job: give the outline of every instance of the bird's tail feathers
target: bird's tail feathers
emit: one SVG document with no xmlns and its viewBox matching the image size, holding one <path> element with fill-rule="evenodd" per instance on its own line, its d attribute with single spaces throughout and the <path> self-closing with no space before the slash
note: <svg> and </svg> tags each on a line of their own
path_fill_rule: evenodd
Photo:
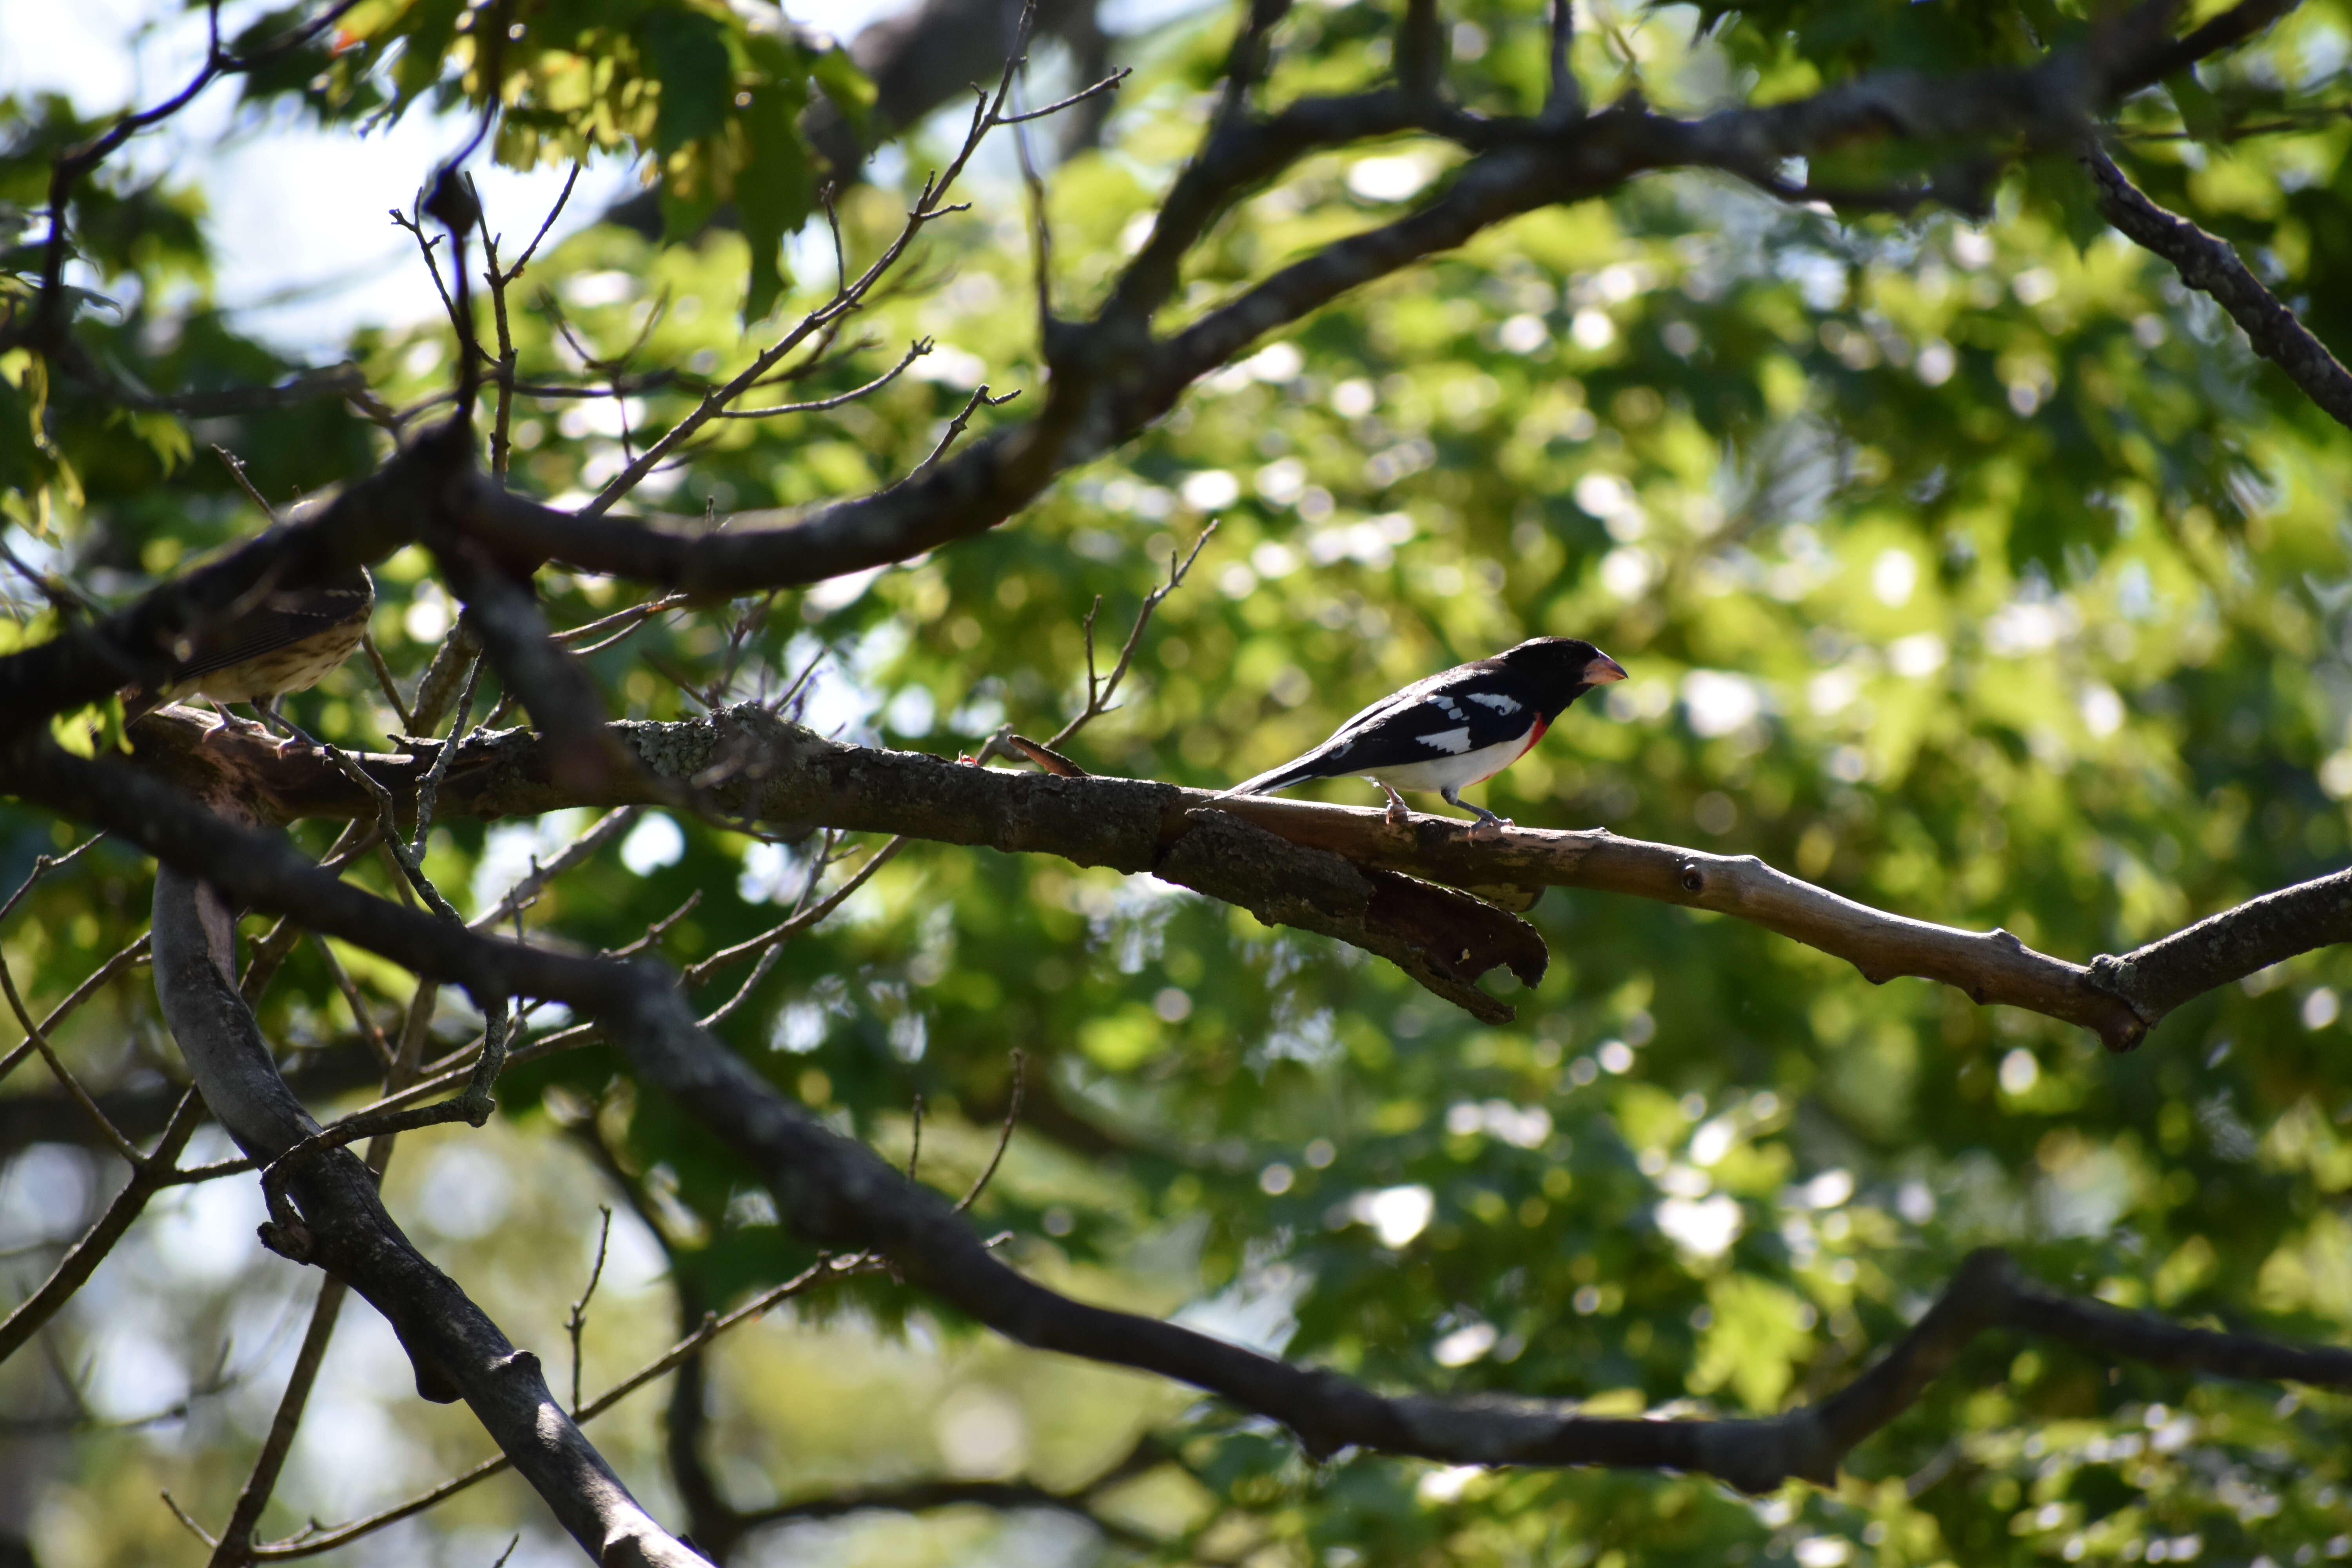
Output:
<svg viewBox="0 0 2352 1568">
<path fill-rule="evenodd" d="M 1310 754 L 1251 778 L 1221 793 L 1216 798 L 1269 794 L 1315 778 L 1327 776 L 1321 767 L 1319 755 Z"/>
<path fill-rule="evenodd" d="M 171 700 L 163 690 L 142 684 L 134 684 L 121 689 L 120 694 L 123 706 L 123 722 L 129 723 L 163 706 Z"/>
</svg>

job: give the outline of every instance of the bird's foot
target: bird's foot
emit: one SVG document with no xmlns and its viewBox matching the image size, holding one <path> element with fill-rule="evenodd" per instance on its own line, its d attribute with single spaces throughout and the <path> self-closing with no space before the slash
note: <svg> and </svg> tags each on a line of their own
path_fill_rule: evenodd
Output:
<svg viewBox="0 0 2352 1568">
<path fill-rule="evenodd" d="M 1411 814 L 1408 808 L 1402 800 L 1392 799 L 1386 808 L 1384 814 L 1384 822 L 1391 826 L 1402 826 L 1408 824 Z"/>
<path fill-rule="evenodd" d="M 264 721 L 260 727 L 267 731 L 272 728 L 284 731 L 275 744 L 276 754 L 281 759 L 299 752 L 321 750 L 317 742 L 272 706 L 264 706 L 257 709 Z"/>
<path fill-rule="evenodd" d="M 212 703 L 215 721 L 199 737 L 199 744 L 214 743 L 226 734 L 251 735 L 257 731 L 264 736 L 268 734 L 267 725 L 232 714 L 221 704 Z"/>
<path fill-rule="evenodd" d="M 258 721 L 244 718 L 232 712 L 226 704 L 218 700 L 208 698 L 204 700 L 215 715 L 215 721 L 208 733 L 216 733 L 224 730 L 241 731 L 266 730 L 267 726 Z"/>
<path fill-rule="evenodd" d="M 1487 815 L 1471 826 L 1469 836 L 1473 841 L 1490 842 L 1500 838 L 1505 828 L 1513 826 L 1511 819 Z"/>
</svg>

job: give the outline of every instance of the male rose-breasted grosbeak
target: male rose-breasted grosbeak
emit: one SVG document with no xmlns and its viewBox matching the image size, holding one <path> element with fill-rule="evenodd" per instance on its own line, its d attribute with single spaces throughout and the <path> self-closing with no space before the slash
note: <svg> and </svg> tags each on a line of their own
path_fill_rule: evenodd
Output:
<svg viewBox="0 0 2352 1568">
<path fill-rule="evenodd" d="M 1460 789 L 1492 777 L 1530 750 L 1561 712 L 1592 687 L 1626 679 L 1624 668 L 1587 641 L 1538 637 L 1496 656 L 1455 667 L 1378 700 L 1349 719 L 1327 741 L 1303 756 L 1225 791 L 1225 795 L 1261 795 L 1319 778 L 1361 775 L 1379 784 L 1389 796 L 1388 820 L 1402 823 L 1407 813 L 1398 789 L 1435 790 L 1448 804 L 1477 815 L 1476 836 L 1493 836 L 1508 821 L 1459 798 Z"/>
<path fill-rule="evenodd" d="M 175 652 L 172 674 L 158 686 L 133 688 L 124 693 L 127 717 L 135 718 L 164 703 L 193 695 L 206 699 L 219 717 L 214 732 L 234 722 L 224 704 L 246 700 L 270 715 L 281 695 L 309 689 L 342 663 L 360 644 L 374 604 L 373 582 L 364 566 L 312 582 L 278 581 L 247 607 L 218 622 L 198 627 Z"/>
</svg>

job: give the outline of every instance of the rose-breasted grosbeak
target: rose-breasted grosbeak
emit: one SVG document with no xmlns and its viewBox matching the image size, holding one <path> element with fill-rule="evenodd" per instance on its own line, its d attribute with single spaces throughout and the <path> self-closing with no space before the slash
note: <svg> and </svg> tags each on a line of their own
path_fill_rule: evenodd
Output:
<svg viewBox="0 0 2352 1568">
<path fill-rule="evenodd" d="M 1381 785 L 1389 797 L 1388 820 L 1402 823 L 1407 813 L 1398 789 L 1434 790 L 1449 804 L 1477 815 L 1477 836 L 1494 836 L 1508 820 L 1458 797 L 1461 788 L 1490 778 L 1530 750 L 1561 712 L 1592 687 L 1626 679 L 1624 668 L 1587 641 L 1538 637 L 1493 657 L 1457 666 L 1376 701 L 1348 721 L 1327 741 L 1303 756 L 1225 791 L 1226 795 L 1265 794 L 1314 779 L 1361 774 Z"/>
<path fill-rule="evenodd" d="M 182 697 L 199 696 L 208 700 L 219 717 L 215 731 L 234 722 L 223 704 L 244 700 L 272 715 L 280 695 L 309 689 L 342 663 L 360 644 L 374 603 L 372 579 L 363 566 L 311 583 L 278 581 L 239 613 L 196 629 L 175 649 L 173 673 L 157 687 L 134 687 L 125 692 L 126 715 L 131 719 Z"/>
</svg>

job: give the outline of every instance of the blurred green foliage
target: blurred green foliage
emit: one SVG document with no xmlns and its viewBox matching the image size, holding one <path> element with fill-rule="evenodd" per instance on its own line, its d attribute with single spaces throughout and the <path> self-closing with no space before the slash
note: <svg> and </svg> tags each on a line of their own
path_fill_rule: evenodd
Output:
<svg viewBox="0 0 2352 1568">
<path fill-rule="evenodd" d="M 1633 679 L 1573 711 L 1486 799 L 1519 821 L 1750 852 L 1848 896 L 2073 957 L 2119 951 L 2252 895 L 2342 866 L 2352 795 L 2351 443 L 2156 260 L 2086 226 L 2070 165 L 2013 174 L 1983 224 L 1791 211 L 1721 178 L 1660 174 L 1369 287 L 1208 378 L 1131 446 L 1070 475 L 1010 525 L 929 558 L 773 601 L 672 615 L 588 658 L 616 713 L 690 717 L 680 679 L 794 706 L 857 742 L 974 751 L 1003 722 L 1045 735 L 1084 695 L 1082 622 L 1121 634 L 1172 553 L 1220 531 L 1148 632 L 1118 710 L 1069 749 L 1091 770 L 1226 784 L 1300 750 L 1381 692 L 1539 633 L 1586 637 Z M 1217 1325 L 1391 1389 L 1487 1391 L 1588 1401 L 1595 1412 L 1770 1412 L 1837 1387 L 1992 1243 L 2052 1285 L 2277 1336 L 2352 1333 L 2344 959 L 2315 952 L 2196 1001 L 2128 1057 L 2090 1036 L 1911 981 L 1878 988 L 1818 953 L 1735 921 L 1598 895 L 1553 891 L 1532 914 L 1555 953 L 1507 1029 L 1447 1012 L 1402 974 L 1150 881 L 929 844 L 913 845 L 817 931 L 799 939 L 724 1026 L 782 1088 L 903 1159 L 925 1105 L 923 1178 L 961 1192 L 985 1162 L 1021 1048 L 1031 1104 L 980 1222 L 1012 1233 L 1009 1255 L 1085 1296 Z M 1067 1489 L 1156 1430 L 1170 1461 L 1099 1501 L 1172 1561 L 1385 1564 L 2269 1561 L 2352 1552 L 2351 1406 L 2338 1396 L 2185 1378 L 1997 1335 L 1853 1457 L 1836 1489 L 1746 1500 L 1712 1482 L 1655 1474 L 1455 1471 L 1349 1455 L 1323 1467 L 1264 1426 L 1181 1392 L 1013 1354 L 885 1280 L 845 1285 L 719 1351 L 713 1449 L 742 1505 L 939 1472 L 1026 1475 Z M 862 493 L 906 474 L 982 381 L 1039 395 L 1020 194 L 1002 163 L 972 212 L 934 226 L 909 285 L 865 313 L 863 353 L 793 385 L 809 399 L 859 384 L 918 336 L 937 342 L 902 379 L 816 415 L 720 426 L 632 504 L 717 515 Z M 519 408 L 510 482 L 575 505 L 762 344 L 740 331 L 766 232 L 698 231 L 718 164 L 675 176 L 685 219 L 667 244 L 609 227 L 536 263 L 512 317 L 525 380 L 635 377 L 614 395 Z M 2352 269 L 2352 6 L 2304 5 L 2254 45 L 2123 106 L 2117 155 L 2158 198 L 2233 242 L 2340 347 Z M 582 1275 L 591 1177 L 570 1151 L 604 1142 L 677 1279 L 715 1306 L 801 1268 L 746 1172 L 593 1046 L 516 1071 L 491 1149 L 520 1189 L 572 1194 L 527 1224 L 519 1200 L 470 1267 L 521 1246 L 518 1305 L 549 1336 Z M 385 447 L 356 417 L 318 408 L 205 422 L 126 421 L 20 360 L 0 365 L 10 473 L 69 467 L 79 489 L 51 488 L 48 538 L 79 578 L 122 596 L 257 524 L 191 442 L 221 442 L 274 499 L 359 473 Z M 1598 100 L 1638 88 L 1654 105 L 1769 101 L 1887 67 L 1959 69 L 2080 37 L 2088 6 L 2049 3 L 1593 5 L 1576 59 Z M 672 80 L 761 70 L 788 122 L 811 62 L 775 59 L 729 16 L 679 5 L 534 31 L 500 152 L 563 156 L 606 133 L 651 141 L 674 173 L 743 138 L 756 102 L 672 96 Z M 679 963 L 782 918 L 818 843 L 651 818 L 528 917 L 552 940 L 616 948 L 698 900 L 659 949 Z M 1200 14 L 1137 43 L 1103 148 L 1050 179 L 1058 310 L 1100 300 L 1194 141 L 1233 23 Z M 1314 157 L 1250 194 L 1193 257 L 1163 325 L 1401 207 L 1458 156 L 1417 142 Z M 142 286 L 117 321 L 78 330 L 167 387 L 279 374 L 271 353 L 152 286 L 202 279 L 193 194 L 114 188 L 108 200 L 188 218 L 84 232 Z M 236 1481 L 231 1416 L 75 1449 L 63 1561 L 124 1560 L 142 1502 L 116 1520 L 91 1500 L 161 1477 L 217 1519 Z M 19 980 L 47 1002 L 141 927 L 146 869 L 110 846 L 44 886 L 5 936 Z M 464 51 L 431 6 L 356 12 L 358 47 L 289 80 L 329 118 L 440 89 L 392 47 Z M 1452 80 L 1471 104 L 1532 110 L 1542 93 L 1543 31 L 1533 0 L 1451 7 Z M 1279 32 L 1271 94 L 1340 90 L 1380 79 L 1394 18 L 1377 6 L 1321 3 Z M 430 870 L 480 906 L 585 825 L 452 823 L 436 834 Z M 404 680 L 445 632 L 452 607 L 420 554 L 378 573 L 377 638 Z M 158 1070 L 168 1051 L 135 976 L 68 1033 L 94 1077 Z M 379 395 L 405 407 L 446 384 L 446 327 L 370 330 L 352 345 Z M 803 1538 L 801 1550 L 899 1562 L 976 1552 L 992 1527 L 946 1515 Z M 288 1049 L 346 1037 L 349 1021 L 322 966 L 300 949 L 263 1008 Z M 357 744 L 397 725 L 356 664 L 291 706 L 314 732 Z M 852 266 L 903 222 L 906 193 L 845 194 Z M 478 1450 L 387 1374 L 390 1417 L 451 1462 Z M 558 625 L 610 614 L 637 590 L 545 574 Z M 660 75 L 652 99 L 561 97 L 579 61 Z M 824 302 L 831 242 L 803 229 L 782 316 Z M 7 879 L 67 838 L 58 824 L 5 816 Z M 614 1441 L 631 1485 L 664 1495 L 650 1428 Z M 1922 150 L 1857 150 L 1815 178 L 1884 177 Z M 432 1528 L 531 1521 L 520 1491 Z M 405 980 L 348 952 L 362 985 L 387 1011 Z M 16 106 L 22 163 L 60 110 Z"/>
</svg>

